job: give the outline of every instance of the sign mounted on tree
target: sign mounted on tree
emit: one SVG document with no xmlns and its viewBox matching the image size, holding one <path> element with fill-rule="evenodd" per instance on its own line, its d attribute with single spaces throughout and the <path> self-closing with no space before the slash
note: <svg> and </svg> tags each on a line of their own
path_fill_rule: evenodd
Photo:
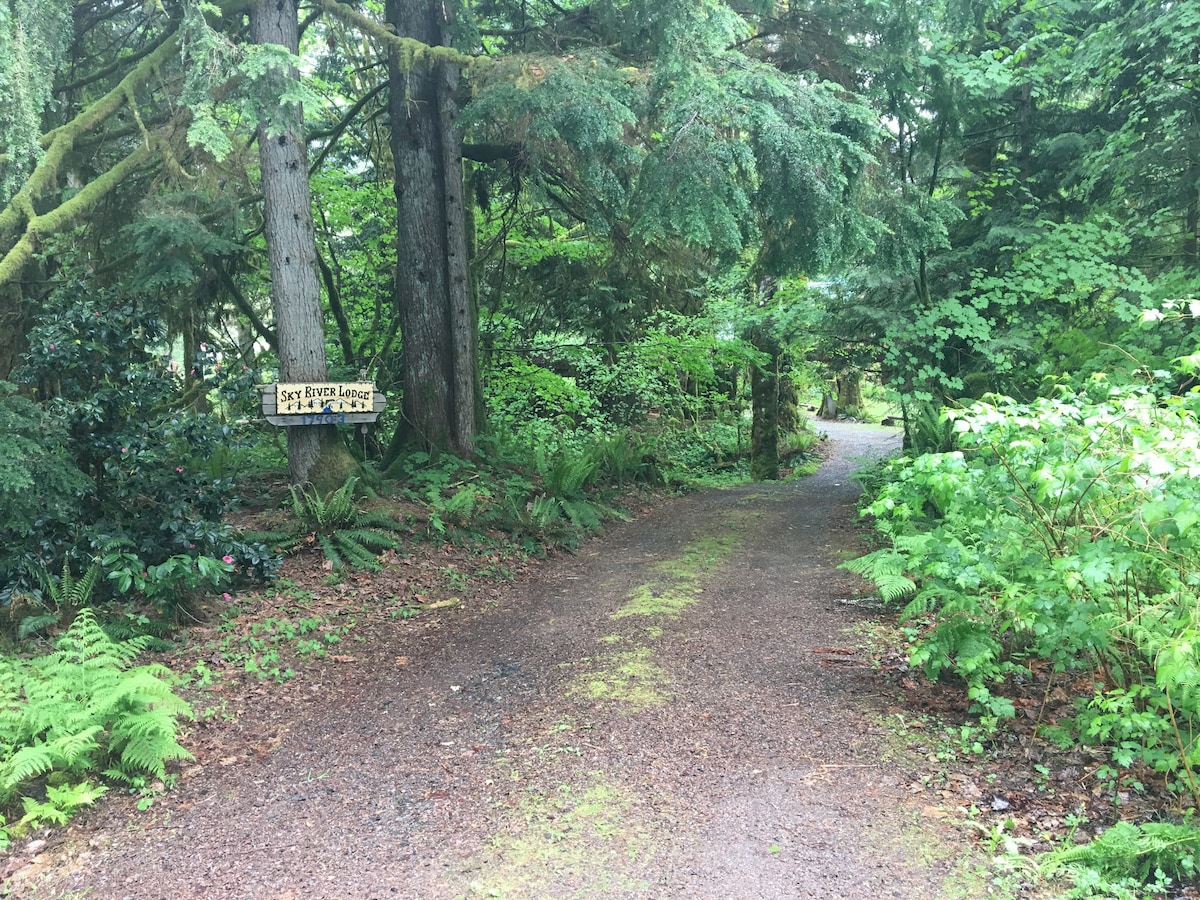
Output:
<svg viewBox="0 0 1200 900">
<path fill-rule="evenodd" d="M 279 426 L 331 425 L 375 422 L 385 406 L 385 398 L 370 381 L 349 383 L 281 383 L 260 386 L 263 415 L 269 423 Z"/>
</svg>

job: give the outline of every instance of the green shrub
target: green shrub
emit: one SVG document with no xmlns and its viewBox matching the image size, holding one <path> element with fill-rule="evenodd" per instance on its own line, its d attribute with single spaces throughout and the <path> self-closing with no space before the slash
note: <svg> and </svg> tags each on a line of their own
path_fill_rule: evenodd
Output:
<svg viewBox="0 0 1200 900">
<path fill-rule="evenodd" d="M 235 396 L 252 393 L 253 373 L 238 366 L 223 370 L 210 347 L 194 365 L 191 388 L 164 357 L 166 333 L 162 320 L 150 305 L 122 295 L 95 292 L 85 283 L 62 284 L 48 299 L 28 337 L 30 349 L 14 376 L 44 398 L 37 409 L 12 397 L 0 404 L 0 416 L 18 419 L 15 437 L 0 437 L 3 471 L 18 469 L 17 479 L 42 478 L 43 489 L 0 523 L 0 604 L 17 589 L 37 591 L 36 571 L 59 569 L 65 558 L 77 563 L 119 545 L 137 557 L 142 572 L 175 556 L 232 558 L 239 575 L 265 578 L 273 573 L 277 559 L 262 548 L 245 543 L 222 519 L 234 502 L 232 480 L 208 472 L 208 463 L 233 441 L 233 431 L 216 417 L 196 411 L 195 402 L 202 395 Z M 11 449 L 18 441 L 25 462 L 9 463 Z M 31 430 L 42 417 L 57 424 L 36 434 Z M 50 513 L 30 522 L 33 505 Z M 0 503 L 7 503 L 7 491 L 0 487 Z"/>
<path fill-rule="evenodd" d="M 81 498 L 91 487 L 90 481 L 75 465 L 67 450 L 67 435 L 64 428 L 41 407 L 26 398 L 14 395 L 15 385 L 0 381 L 0 548 L 36 546 L 44 535 L 63 530 L 78 517 Z M 0 552 L 0 589 L 5 582 L 8 571 L 20 558 L 10 550 Z"/>
<path fill-rule="evenodd" d="M 105 790 L 92 782 L 98 775 L 139 788 L 150 779 L 165 779 L 167 763 L 192 757 L 177 741 L 178 719 L 192 716 L 189 706 L 171 691 L 172 674 L 162 665 L 132 665 L 150 638 L 113 641 L 98 624 L 90 609 L 83 609 L 57 642 L 53 653 L 25 660 L 0 654 L 0 847 L 12 832 L 44 822 L 62 822 L 75 807 L 94 801 Z M 20 795 L 24 813 L 11 827 L 3 824 Z"/>
<path fill-rule="evenodd" d="M 886 600 L 908 599 L 904 617 L 924 624 L 911 661 L 933 677 L 950 671 L 966 679 L 968 693 L 981 714 L 1012 715 L 1011 702 L 993 693 L 994 686 L 1034 657 L 1051 661 L 1054 670 L 1096 671 L 1101 686 L 1076 717 L 1081 739 L 1108 745 L 1115 765 L 1147 764 L 1171 786 L 1200 799 L 1193 771 L 1200 759 L 1200 430 L 1195 398 L 1159 397 L 1144 389 L 1112 389 L 1098 380 L 1089 395 L 1072 395 L 1025 404 L 999 397 L 950 414 L 959 450 L 898 461 L 889 466 L 890 479 L 865 508 L 891 545 L 846 566 L 876 580 Z"/>
</svg>

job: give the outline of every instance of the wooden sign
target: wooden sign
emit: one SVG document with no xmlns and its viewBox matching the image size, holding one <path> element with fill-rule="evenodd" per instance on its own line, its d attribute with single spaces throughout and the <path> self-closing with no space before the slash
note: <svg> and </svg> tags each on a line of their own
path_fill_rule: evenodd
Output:
<svg viewBox="0 0 1200 900">
<path fill-rule="evenodd" d="M 283 383 L 261 386 L 262 412 L 267 421 L 278 426 L 332 425 L 374 422 L 385 407 L 385 398 L 370 381 L 350 383 Z"/>
</svg>

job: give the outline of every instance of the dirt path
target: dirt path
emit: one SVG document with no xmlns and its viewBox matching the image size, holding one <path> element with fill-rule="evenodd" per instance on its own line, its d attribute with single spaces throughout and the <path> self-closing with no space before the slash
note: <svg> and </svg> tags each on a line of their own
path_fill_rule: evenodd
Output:
<svg viewBox="0 0 1200 900">
<path fill-rule="evenodd" d="M 638 521 L 614 527 L 575 556 L 555 561 L 490 608 L 447 615 L 440 630 L 395 630 L 354 650 L 354 664 L 333 664 L 281 687 L 264 685 L 280 722 L 251 761 L 205 758 L 153 809 L 114 825 L 111 813 L 86 817 L 64 844 L 16 875 L 11 896 L 131 898 L 415 898 L 490 897 L 917 898 L 950 896 L 946 878 L 964 853 L 913 804 L 878 718 L 892 700 L 860 660 L 845 629 L 861 615 L 841 602 L 862 585 L 834 566 L 854 550 L 852 460 L 894 447 L 893 431 L 836 424 L 833 456 L 816 475 L 799 482 L 711 491 L 668 502 Z"/>
</svg>

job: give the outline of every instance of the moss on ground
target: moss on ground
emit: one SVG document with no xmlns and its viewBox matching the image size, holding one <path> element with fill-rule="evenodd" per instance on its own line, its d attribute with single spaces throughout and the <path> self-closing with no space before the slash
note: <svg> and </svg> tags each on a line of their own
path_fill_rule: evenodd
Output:
<svg viewBox="0 0 1200 900">
<path fill-rule="evenodd" d="M 687 546 L 679 557 L 658 563 L 654 568 L 654 578 L 635 588 L 627 600 L 613 615 L 614 619 L 636 616 L 658 616 L 675 619 L 689 606 L 698 602 L 702 580 L 742 546 L 741 534 L 733 531 L 722 536 L 701 538 Z"/>
<path fill-rule="evenodd" d="M 640 820 L 629 792 L 600 772 L 590 772 L 574 787 L 564 784 L 548 791 L 527 790 L 482 854 L 469 865 L 473 876 L 467 896 L 507 898 L 554 897 L 604 897 L 649 894 L 650 883 L 628 873 L 631 868 L 641 868 L 657 847 L 648 830 L 629 824 Z"/>
<path fill-rule="evenodd" d="M 598 658 L 599 664 L 591 671 L 576 676 L 567 690 L 567 696 L 598 702 L 612 702 L 634 711 L 660 705 L 666 701 L 671 680 L 665 670 L 651 662 L 652 651 L 650 647 L 640 647 Z"/>
</svg>

